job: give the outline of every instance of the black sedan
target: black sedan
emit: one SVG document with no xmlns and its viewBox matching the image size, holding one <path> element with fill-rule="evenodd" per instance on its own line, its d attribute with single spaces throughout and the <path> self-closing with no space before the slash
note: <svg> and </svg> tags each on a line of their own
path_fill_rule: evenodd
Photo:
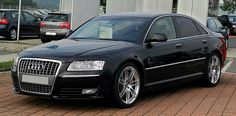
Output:
<svg viewBox="0 0 236 116">
<path fill-rule="evenodd" d="M 32 95 L 44 97 L 50 97 L 58 99 L 88 99 L 110 97 L 119 107 L 128 107 L 133 106 L 141 92 L 154 88 L 158 88 L 192 80 L 201 79 L 207 86 L 216 86 L 219 81 L 221 76 L 221 72 L 226 56 L 226 49 L 224 39 L 222 35 L 218 35 L 210 31 L 195 20 L 187 16 L 175 14 L 164 14 L 160 15 L 150 14 L 144 14 L 127 13 L 123 14 L 117 14 L 101 16 L 92 19 L 84 24 L 76 30 L 66 39 L 37 46 L 23 51 L 16 57 L 12 70 L 12 77 L 15 92 L 19 94 Z"/>
</svg>

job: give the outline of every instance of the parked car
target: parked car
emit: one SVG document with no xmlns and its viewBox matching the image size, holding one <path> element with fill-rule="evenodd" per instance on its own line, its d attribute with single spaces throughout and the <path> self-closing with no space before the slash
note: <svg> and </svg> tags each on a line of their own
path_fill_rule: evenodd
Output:
<svg viewBox="0 0 236 116">
<path fill-rule="evenodd" d="M 48 15 L 40 13 L 38 10 L 26 10 L 24 11 L 28 12 L 32 14 L 41 21 Z"/>
<path fill-rule="evenodd" d="M 52 40 L 59 40 L 65 38 L 65 37 L 71 30 L 70 18 L 70 14 L 62 13 L 49 13 L 47 17 L 41 22 L 40 37 L 42 43 L 50 42 Z"/>
<path fill-rule="evenodd" d="M 170 86 L 199 79 L 209 86 L 216 86 L 219 82 L 221 75 L 221 70 L 224 64 L 226 57 L 226 49 L 224 39 L 221 34 L 214 33 L 192 18 L 184 15 L 174 14 L 147 14 L 123 13 L 121 14 L 115 14 L 100 16 L 94 18 L 84 24 L 76 30 L 66 39 L 52 42 L 27 49 L 19 53 L 15 59 L 12 69 L 12 75 L 14 90 L 19 94 L 34 96 L 52 97 L 56 99 L 90 99 L 111 97 L 116 104 L 121 107 L 132 107 L 141 93 L 146 90 L 160 88 L 164 86 Z"/>
<path fill-rule="evenodd" d="M 207 27 L 212 31 L 217 32 L 215 33 L 220 33 L 224 36 L 226 44 L 227 49 L 228 47 L 229 37 L 228 37 L 230 32 L 229 31 L 228 27 L 224 27 L 220 22 L 219 20 L 213 17 L 208 17 L 207 22 Z"/>
<path fill-rule="evenodd" d="M 0 9 L 0 36 L 2 36 L 7 37 L 12 40 L 16 40 L 17 36 L 17 32 L 18 18 L 18 10 L 11 9 L 9 10 Z M 40 21 L 35 17 L 31 14 L 25 11 L 22 11 L 21 15 L 20 32 L 20 36 L 39 36 L 40 26 Z"/>
<path fill-rule="evenodd" d="M 230 34 L 236 34 L 236 16 L 227 15 L 223 15 L 219 17 L 218 18 L 220 22 L 221 22 L 223 26 L 227 26 L 230 30 Z"/>
</svg>

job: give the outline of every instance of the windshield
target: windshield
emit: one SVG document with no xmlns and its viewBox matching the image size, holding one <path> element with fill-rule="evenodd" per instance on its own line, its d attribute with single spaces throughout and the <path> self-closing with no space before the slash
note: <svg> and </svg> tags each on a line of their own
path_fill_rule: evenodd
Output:
<svg viewBox="0 0 236 116">
<path fill-rule="evenodd" d="M 68 20 L 68 15 L 62 14 L 49 14 L 45 19 L 44 21 L 49 22 L 67 22 Z"/>
<path fill-rule="evenodd" d="M 236 22 L 236 16 L 229 16 L 229 21 L 232 22 Z"/>
<path fill-rule="evenodd" d="M 136 42 L 143 33 L 145 30 L 145 28 L 148 24 L 149 20 L 148 18 L 130 17 L 99 17 L 91 20 L 85 24 L 83 25 L 72 34 L 69 38 L 76 39 L 90 39 L 105 40 L 124 41 L 132 42 Z"/>
</svg>

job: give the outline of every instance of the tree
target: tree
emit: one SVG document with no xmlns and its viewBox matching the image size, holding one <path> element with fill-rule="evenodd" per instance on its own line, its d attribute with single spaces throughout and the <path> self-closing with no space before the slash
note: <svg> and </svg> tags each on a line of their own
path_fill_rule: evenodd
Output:
<svg viewBox="0 0 236 116">
<path fill-rule="evenodd" d="M 236 9 L 236 0 L 223 0 L 223 5 L 219 7 L 224 11 L 228 11 L 228 12 L 233 14 Z"/>
</svg>

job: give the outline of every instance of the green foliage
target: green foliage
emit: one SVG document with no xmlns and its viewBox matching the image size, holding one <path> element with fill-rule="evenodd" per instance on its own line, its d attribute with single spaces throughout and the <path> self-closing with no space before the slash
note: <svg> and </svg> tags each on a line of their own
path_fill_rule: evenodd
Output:
<svg viewBox="0 0 236 116">
<path fill-rule="evenodd" d="M 224 11 L 228 11 L 230 13 L 234 13 L 234 12 L 236 9 L 236 0 L 223 0 L 223 2 L 224 2 L 222 6 L 219 7 Z"/>
<path fill-rule="evenodd" d="M 4 69 L 9 68 L 13 65 L 13 61 L 9 61 L 7 62 L 0 62 L 0 69 Z"/>
</svg>

